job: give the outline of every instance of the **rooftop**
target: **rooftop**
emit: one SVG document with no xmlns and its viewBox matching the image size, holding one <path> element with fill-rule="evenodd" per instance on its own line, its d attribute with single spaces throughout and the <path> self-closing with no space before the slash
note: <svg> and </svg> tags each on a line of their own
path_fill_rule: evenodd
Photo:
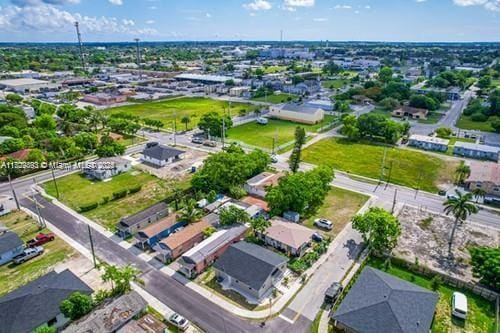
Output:
<svg viewBox="0 0 500 333">
<path fill-rule="evenodd" d="M 467 179 L 468 182 L 490 182 L 497 185 L 500 185 L 500 164 L 492 162 L 484 162 L 470 161 L 470 175 Z"/>
<path fill-rule="evenodd" d="M 177 214 L 172 214 L 168 216 L 149 226 L 139 231 L 138 235 L 143 234 L 147 236 L 149 238 L 153 237 L 157 235 L 171 227 L 177 222 Z"/>
<path fill-rule="evenodd" d="M 311 242 L 311 238 L 314 233 L 313 230 L 296 223 L 286 221 L 280 218 L 273 218 L 271 221 L 271 226 L 266 229 L 264 235 L 270 238 L 274 239 L 295 249 L 299 248 L 305 243 Z"/>
<path fill-rule="evenodd" d="M 466 142 L 462 142 L 458 141 L 459 142 L 456 142 L 454 147 L 457 148 L 461 148 L 471 150 L 494 153 L 498 153 L 500 152 L 500 148 L 492 146 L 479 144 Z"/>
<path fill-rule="evenodd" d="M 160 202 L 143 210 L 135 214 L 125 217 L 120 220 L 120 225 L 127 227 L 133 226 L 134 225 L 140 222 L 149 217 L 168 209 L 168 205 L 164 202 Z"/>
<path fill-rule="evenodd" d="M 180 150 L 156 143 L 152 143 L 144 149 L 143 154 L 146 156 L 159 160 L 166 160 L 168 159 L 185 153 L 184 151 Z"/>
<path fill-rule="evenodd" d="M 414 134 L 410 136 L 409 140 L 414 140 L 422 142 L 433 143 L 444 145 L 448 146 L 447 145 L 449 144 L 449 140 L 436 137 L 421 135 Z"/>
<path fill-rule="evenodd" d="M 309 114 L 314 114 L 319 111 L 323 111 L 320 108 L 308 106 L 304 104 L 287 103 L 280 106 L 281 110 L 284 110 L 289 112 L 293 112 Z"/>
<path fill-rule="evenodd" d="M 15 87 L 16 86 L 30 85 L 41 84 L 48 84 L 49 82 L 47 81 L 29 78 L 20 78 L 16 79 L 0 80 L 0 85 L 11 86 Z"/>
<path fill-rule="evenodd" d="M 4 232 L 0 233 L 0 255 L 15 248 L 23 245 L 24 244 L 17 234 L 11 231 L 6 231 L 8 232 Z"/>
<path fill-rule="evenodd" d="M 207 228 L 211 225 L 207 222 L 203 220 L 195 223 L 190 224 L 181 230 L 160 241 L 160 248 L 163 245 L 172 250 L 177 248 L 194 237 L 200 234 Z"/>
</svg>

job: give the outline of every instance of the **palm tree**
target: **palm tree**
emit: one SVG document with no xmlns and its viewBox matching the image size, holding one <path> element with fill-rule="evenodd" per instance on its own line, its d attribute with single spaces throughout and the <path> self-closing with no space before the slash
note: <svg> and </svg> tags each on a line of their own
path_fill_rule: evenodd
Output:
<svg viewBox="0 0 500 333">
<path fill-rule="evenodd" d="M 182 122 L 185 126 L 185 131 L 189 130 L 188 129 L 188 125 L 190 122 L 190 117 L 187 115 L 186 115 L 181 118 L 181 124 Z"/>
<path fill-rule="evenodd" d="M 453 214 L 455 220 L 453 226 L 448 244 L 448 249 L 449 257 L 452 258 L 452 246 L 455 235 L 456 230 L 459 222 L 464 222 L 470 215 L 478 212 L 478 208 L 475 204 L 471 202 L 472 197 L 472 193 L 467 193 L 463 194 L 456 190 L 456 195 L 451 197 L 446 200 L 443 204 L 445 206 L 444 211 L 446 215 Z"/>
<path fill-rule="evenodd" d="M 202 212 L 197 208 L 195 200 L 192 199 L 187 202 L 185 207 L 183 209 L 181 215 L 181 219 L 185 221 L 189 224 L 198 221 L 202 216 Z"/>
<path fill-rule="evenodd" d="M 484 189 L 477 187 L 472 192 L 476 199 L 476 202 L 477 204 L 480 198 L 484 199 L 487 193 Z"/>
<path fill-rule="evenodd" d="M 463 183 L 470 175 L 470 173 L 471 171 L 469 166 L 464 163 L 466 162 L 462 161 L 460 163 L 455 170 L 455 183 L 459 185 Z"/>
</svg>

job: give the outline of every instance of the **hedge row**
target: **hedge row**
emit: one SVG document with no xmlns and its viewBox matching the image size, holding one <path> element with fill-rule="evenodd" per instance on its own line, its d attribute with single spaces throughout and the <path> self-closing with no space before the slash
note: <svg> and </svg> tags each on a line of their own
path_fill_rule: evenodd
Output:
<svg viewBox="0 0 500 333">
<path fill-rule="evenodd" d="M 83 205 L 78 208 L 78 212 L 83 213 L 83 212 L 87 212 L 96 208 L 100 205 L 102 205 L 108 203 L 109 201 L 113 201 L 126 197 L 127 195 L 139 192 L 142 188 L 141 184 L 140 186 L 133 187 L 129 189 L 126 189 L 112 193 L 112 197 L 111 198 L 107 196 L 103 197 L 101 201 L 99 202 L 90 203 L 85 205 Z"/>
</svg>

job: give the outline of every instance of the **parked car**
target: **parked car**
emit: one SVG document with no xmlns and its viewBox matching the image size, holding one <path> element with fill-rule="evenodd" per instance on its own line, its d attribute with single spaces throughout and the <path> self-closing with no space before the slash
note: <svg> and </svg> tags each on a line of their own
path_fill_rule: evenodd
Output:
<svg viewBox="0 0 500 333">
<path fill-rule="evenodd" d="M 462 293 L 458 292 L 453 292 L 452 297 L 452 315 L 454 316 L 465 320 L 467 316 L 467 300 L 466 296 Z"/>
<path fill-rule="evenodd" d="M 14 263 L 19 264 L 23 263 L 29 260 L 42 254 L 44 250 L 45 249 L 41 246 L 37 246 L 37 247 L 30 248 L 26 248 L 23 253 L 15 258 L 14 259 Z"/>
<path fill-rule="evenodd" d="M 191 141 L 192 143 L 199 144 L 203 144 L 204 140 L 200 137 L 198 137 L 194 136 Z"/>
<path fill-rule="evenodd" d="M 204 146 L 212 147 L 216 147 L 217 145 L 215 141 L 207 140 L 206 139 L 203 143 Z"/>
<path fill-rule="evenodd" d="M 36 237 L 28 241 L 27 240 L 26 246 L 29 247 L 34 247 L 42 245 L 55 239 L 55 235 L 52 233 L 46 233 L 48 234 L 43 233 L 39 233 Z"/>
<path fill-rule="evenodd" d="M 324 299 L 325 303 L 330 304 L 334 304 L 337 299 L 341 293 L 343 289 L 343 286 L 338 282 L 334 282 L 327 290 L 325 293 L 325 297 Z"/>
<path fill-rule="evenodd" d="M 317 218 L 319 219 L 315 219 L 314 223 L 317 227 L 325 229 L 330 230 L 333 228 L 333 223 L 329 220 L 325 218 Z"/>
<path fill-rule="evenodd" d="M 169 318 L 169 322 L 181 330 L 184 331 L 188 328 L 189 324 L 188 320 L 176 313 L 173 313 Z"/>
<path fill-rule="evenodd" d="M 273 155 L 270 156 L 271 162 L 273 163 L 277 163 L 278 161 L 278 160 L 277 156 L 273 154 Z"/>
<path fill-rule="evenodd" d="M 325 239 L 318 233 L 314 233 L 312 236 L 312 240 L 316 242 L 321 242 Z"/>
</svg>

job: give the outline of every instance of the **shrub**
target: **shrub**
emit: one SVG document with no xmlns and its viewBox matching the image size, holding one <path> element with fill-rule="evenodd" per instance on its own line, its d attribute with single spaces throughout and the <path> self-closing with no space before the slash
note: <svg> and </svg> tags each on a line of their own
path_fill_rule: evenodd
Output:
<svg viewBox="0 0 500 333">
<path fill-rule="evenodd" d="M 229 189 L 229 195 L 234 198 L 237 199 L 239 199 L 247 195 L 247 194 L 243 187 L 241 186 L 231 186 Z"/>
<path fill-rule="evenodd" d="M 128 192 L 130 194 L 136 193 L 140 191 L 142 189 L 142 185 L 140 185 L 129 189 Z"/>
<path fill-rule="evenodd" d="M 79 207 L 79 211 L 80 213 L 89 211 L 94 209 L 98 207 L 98 203 L 96 202 L 94 203 L 92 203 L 85 205 Z"/>
<path fill-rule="evenodd" d="M 108 200 L 111 199 L 107 196 L 106 196 L 102 198 L 101 204 L 105 204 L 110 201 Z"/>
<path fill-rule="evenodd" d="M 435 291 L 437 291 L 441 286 L 443 282 L 441 277 L 437 275 L 435 275 L 431 280 L 431 288 Z"/>
<path fill-rule="evenodd" d="M 482 113 L 474 113 L 470 118 L 472 121 L 477 122 L 484 122 L 488 120 L 488 116 Z"/>
<path fill-rule="evenodd" d="M 113 192 L 112 196 L 112 200 L 117 200 L 126 196 L 128 191 L 127 190 L 126 188 L 125 190 L 117 191 L 118 192 Z"/>
</svg>

